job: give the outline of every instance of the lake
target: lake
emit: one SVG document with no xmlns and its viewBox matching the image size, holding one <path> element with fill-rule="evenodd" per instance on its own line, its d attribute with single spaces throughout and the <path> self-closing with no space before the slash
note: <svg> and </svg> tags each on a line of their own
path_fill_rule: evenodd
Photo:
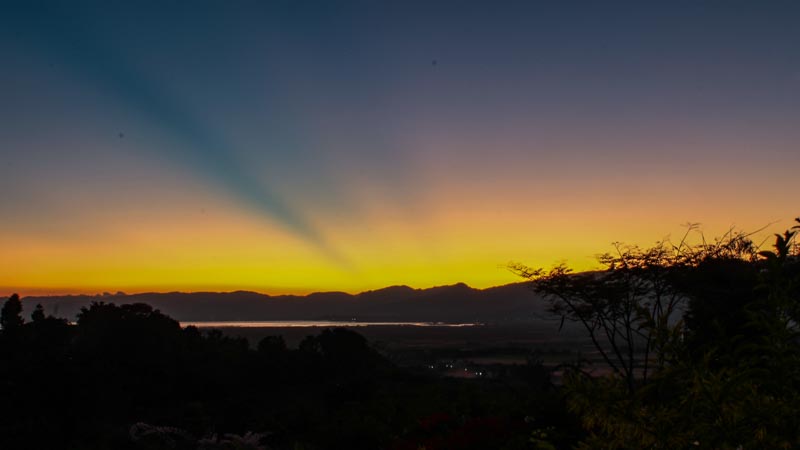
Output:
<svg viewBox="0 0 800 450">
<path fill-rule="evenodd" d="M 187 322 L 180 322 L 182 327 L 193 326 L 200 328 L 296 328 L 319 327 L 356 327 L 379 326 L 401 326 L 424 327 L 452 327 L 456 328 L 482 325 L 478 323 L 453 323 L 431 322 L 370 322 L 348 321 L 326 321 L 296 320 L 294 321 L 209 321 Z"/>
</svg>

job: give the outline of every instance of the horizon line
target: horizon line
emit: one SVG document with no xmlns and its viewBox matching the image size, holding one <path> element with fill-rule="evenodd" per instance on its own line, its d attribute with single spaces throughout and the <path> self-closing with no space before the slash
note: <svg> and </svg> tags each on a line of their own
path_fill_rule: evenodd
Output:
<svg viewBox="0 0 800 450">
<path fill-rule="evenodd" d="M 304 297 L 317 294 L 341 293 L 354 296 L 396 287 L 407 288 L 414 290 L 425 290 L 463 285 L 470 289 L 481 291 L 515 284 L 526 283 L 527 280 L 521 279 L 518 281 L 488 286 L 481 288 L 472 286 L 465 282 L 460 282 L 432 285 L 424 287 L 416 287 L 406 284 L 392 284 L 377 288 L 354 291 L 340 290 L 336 289 L 328 290 L 309 290 L 303 293 L 294 292 L 282 293 L 271 293 L 243 288 L 230 290 L 165 290 L 161 291 L 155 290 L 147 290 L 127 292 L 123 290 L 109 291 L 97 291 L 93 293 L 84 291 L 67 289 L 57 292 L 48 288 L 24 288 L 10 289 L 0 286 L 0 298 L 7 298 L 16 293 L 23 299 L 33 297 L 115 297 L 155 294 L 161 295 L 166 294 L 224 294 L 247 293 L 262 295 L 269 297 Z M 27 291 L 46 291 L 48 292 L 19 294 Z"/>
</svg>

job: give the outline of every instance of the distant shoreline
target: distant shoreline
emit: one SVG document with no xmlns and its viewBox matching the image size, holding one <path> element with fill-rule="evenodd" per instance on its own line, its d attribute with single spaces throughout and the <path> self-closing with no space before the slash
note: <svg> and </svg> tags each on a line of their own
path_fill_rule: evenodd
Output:
<svg viewBox="0 0 800 450">
<path fill-rule="evenodd" d="M 486 324 L 480 323 L 456 323 L 434 322 L 381 322 L 359 321 L 324 321 L 302 320 L 288 320 L 284 321 L 180 321 L 181 327 L 193 326 L 199 328 L 300 328 L 323 327 L 355 327 L 378 326 L 399 326 L 422 327 L 466 327 L 481 326 Z"/>
</svg>

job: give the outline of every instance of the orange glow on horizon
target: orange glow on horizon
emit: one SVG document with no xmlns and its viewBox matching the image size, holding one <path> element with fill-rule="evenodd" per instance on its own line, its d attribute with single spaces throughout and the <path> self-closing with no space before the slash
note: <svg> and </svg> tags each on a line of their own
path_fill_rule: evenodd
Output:
<svg viewBox="0 0 800 450">
<path fill-rule="evenodd" d="M 505 268 L 510 261 L 544 268 L 564 260 L 577 271 L 597 268 L 594 255 L 611 250 L 610 242 L 619 241 L 647 246 L 670 235 L 677 237 L 684 231 L 675 211 L 647 211 L 637 223 L 633 212 L 599 210 L 593 204 L 569 212 L 558 209 L 560 202 L 541 202 L 533 212 L 517 207 L 518 198 L 506 198 L 480 209 L 470 208 L 470 199 L 444 198 L 432 203 L 449 206 L 429 209 L 419 205 L 414 217 L 406 219 L 379 201 L 363 207 L 363 226 L 349 220 L 329 221 L 325 236 L 350 264 L 345 267 L 327 259 L 293 235 L 245 211 L 215 203 L 213 217 L 199 213 L 184 215 L 159 210 L 158 221 L 117 220 L 113 217 L 96 217 L 101 230 L 112 230 L 92 238 L 63 236 L 0 237 L 5 256 L 0 265 L 0 295 L 18 291 L 21 295 L 169 292 L 224 291 L 248 290 L 272 295 L 335 291 L 354 293 L 400 284 L 421 288 L 464 282 L 473 287 L 482 288 L 522 281 Z M 719 219 L 704 226 L 706 237 L 721 235 L 735 222 Z M 757 229 L 769 222 L 758 217 L 737 224 L 738 229 Z M 786 219 L 761 232 L 769 245 L 769 234 L 788 224 L 791 213 L 784 206 Z"/>
</svg>

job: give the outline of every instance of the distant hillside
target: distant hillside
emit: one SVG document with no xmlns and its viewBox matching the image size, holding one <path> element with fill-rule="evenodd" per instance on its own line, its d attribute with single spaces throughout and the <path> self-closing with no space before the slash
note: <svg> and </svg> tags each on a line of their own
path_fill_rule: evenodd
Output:
<svg viewBox="0 0 800 450">
<path fill-rule="evenodd" d="M 529 322 L 541 317 L 545 310 L 543 302 L 523 282 L 485 289 L 474 289 L 461 283 L 453 285 L 416 290 L 407 286 L 394 286 L 353 295 L 341 292 L 327 292 L 313 293 L 306 296 L 285 295 L 275 296 L 243 291 L 224 293 L 203 292 L 193 293 L 148 293 L 128 295 L 123 294 L 90 296 L 86 295 L 25 297 L 22 302 L 26 311 L 31 311 L 36 303 L 42 304 L 48 314 L 74 319 L 80 308 L 96 301 L 119 304 L 128 303 L 146 303 L 181 321 L 302 320 L 414 321 L 465 322 Z"/>
</svg>

